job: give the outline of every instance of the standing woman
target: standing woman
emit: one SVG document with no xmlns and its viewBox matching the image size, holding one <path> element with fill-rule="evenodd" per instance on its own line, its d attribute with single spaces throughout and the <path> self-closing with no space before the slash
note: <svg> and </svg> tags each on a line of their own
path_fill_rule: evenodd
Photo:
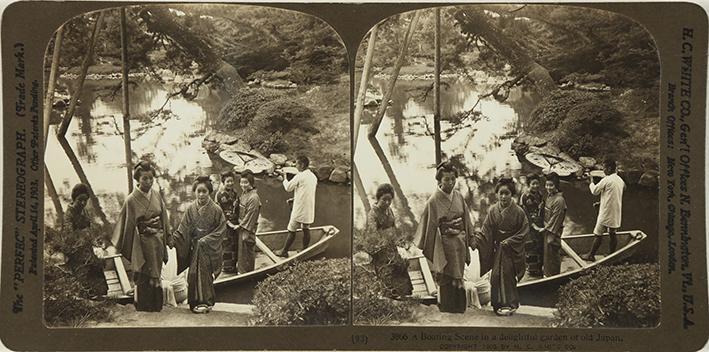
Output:
<svg viewBox="0 0 709 352">
<path fill-rule="evenodd" d="M 256 234 L 261 205 L 260 198 L 255 187 L 255 180 L 253 174 L 247 170 L 242 173 L 239 184 L 242 190 L 242 194 L 239 198 L 239 222 L 236 228 L 239 243 L 238 246 L 239 251 L 238 256 L 238 273 L 244 273 L 253 271 L 255 266 L 255 252 Z"/>
<path fill-rule="evenodd" d="M 215 304 L 215 295 L 213 282 L 222 270 L 222 247 L 223 235 L 226 229 L 226 219 L 221 209 L 210 197 L 214 189 L 208 176 L 200 176 L 193 184 L 192 188 L 197 198 L 189 206 L 184 215 L 174 234 L 170 239 L 169 245 L 177 247 L 178 259 L 178 274 L 189 266 L 188 277 L 188 302 L 191 310 L 195 313 L 208 313 Z"/>
<path fill-rule="evenodd" d="M 475 243 L 480 254 L 481 273 L 492 270 L 490 278 L 491 284 L 491 300 L 494 311 L 499 315 L 511 315 L 519 306 L 519 296 L 517 290 L 517 282 L 525 275 L 525 251 L 524 246 L 529 230 L 527 216 L 522 208 L 513 202 L 512 198 L 516 195 L 516 188 L 512 178 L 502 178 L 497 183 L 495 187 L 497 202 L 490 207 L 484 221 L 481 234 L 477 234 Z"/>
<path fill-rule="evenodd" d="M 137 181 L 137 186 L 127 198 L 123 206 L 113 235 L 112 242 L 116 248 L 130 263 L 136 285 L 135 298 L 135 310 L 156 312 L 162 310 L 163 296 L 160 277 L 163 263 L 167 262 L 168 256 L 164 238 L 169 234 L 169 224 L 166 207 L 160 193 L 152 188 L 153 182 L 156 175 L 155 169 L 149 162 L 141 161 L 134 168 L 133 178 Z"/>
<path fill-rule="evenodd" d="M 395 226 L 395 218 L 391 206 L 394 196 L 394 190 L 391 185 L 385 183 L 378 187 L 376 193 L 376 202 L 367 214 L 366 229 L 366 236 L 378 236 L 376 243 L 381 244 L 376 248 L 372 248 L 370 253 L 372 257 L 375 270 L 378 276 L 390 291 L 392 297 L 397 297 L 405 296 L 411 294 L 413 289 L 408 272 L 408 263 L 402 258 L 397 249 L 397 243 L 400 242 L 399 233 Z"/>
<path fill-rule="evenodd" d="M 228 225 L 225 231 L 224 242 L 224 248 L 223 271 L 226 273 L 237 273 L 236 265 L 238 249 L 238 240 L 236 228 L 236 224 L 238 224 L 239 210 L 239 197 L 234 188 L 235 178 L 235 174 L 230 170 L 221 174 L 221 178 L 222 184 L 216 193 L 214 199 L 223 211 Z"/>
<path fill-rule="evenodd" d="M 473 227 L 469 216 L 470 212 L 462 196 L 455 188 L 458 173 L 454 166 L 446 162 L 438 166 L 436 173 L 438 188 L 428 200 L 416 232 L 416 236 L 419 240 L 418 247 L 422 249 L 425 257 L 432 262 L 432 271 L 435 275 L 439 288 L 439 310 L 443 312 L 464 313 L 466 308 L 466 296 L 463 278 L 465 265 L 470 263 L 470 255 L 467 244 L 469 238 L 472 234 Z"/>
<path fill-rule="evenodd" d="M 539 232 L 543 234 L 544 242 L 544 253 L 543 268 L 544 276 L 547 277 L 559 274 L 561 262 L 560 255 L 561 241 L 561 237 L 563 230 L 563 223 L 565 216 L 567 207 L 562 192 L 560 191 L 559 178 L 556 173 L 551 173 L 547 178 L 545 185 L 547 193 L 544 203 L 544 227 L 540 227 L 533 225 Z"/>
</svg>

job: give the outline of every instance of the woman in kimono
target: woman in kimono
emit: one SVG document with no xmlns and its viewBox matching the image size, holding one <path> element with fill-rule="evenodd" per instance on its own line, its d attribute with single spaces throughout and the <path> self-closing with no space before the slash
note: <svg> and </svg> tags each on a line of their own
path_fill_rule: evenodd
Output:
<svg viewBox="0 0 709 352">
<path fill-rule="evenodd" d="M 94 223 L 86 208 L 90 193 L 89 187 L 82 183 L 74 185 L 71 194 L 72 201 L 67 207 L 62 225 L 63 246 L 62 250 L 67 258 L 67 267 L 73 272 L 75 276 L 88 290 L 89 296 L 98 296 L 107 294 L 107 287 L 103 272 L 103 261 L 97 258 L 93 252 L 93 246 L 99 246 L 103 239 L 98 236 L 99 228 L 98 224 Z"/>
<path fill-rule="evenodd" d="M 539 175 L 532 173 L 527 176 L 527 182 L 528 188 L 520 197 L 520 205 L 527 215 L 528 221 L 531 227 L 526 246 L 526 263 L 528 267 L 528 274 L 534 276 L 543 276 L 542 268 L 543 248 L 543 234 L 533 228 L 533 224 L 539 226 L 543 226 L 542 205 L 544 198 L 542 193 L 541 180 Z"/>
<path fill-rule="evenodd" d="M 237 273 L 236 265 L 238 249 L 238 243 L 237 232 L 235 228 L 238 223 L 239 209 L 239 197 L 234 187 L 236 177 L 233 171 L 227 171 L 221 174 L 221 178 L 222 184 L 216 193 L 214 199 L 223 211 L 228 225 L 226 229 L 223 244 L 224 248 L 223 271 L 226 273 Z"/>
<path fill-rule="evenodd" d="M 197 198 L 188 206 L 176 231 L 170 239 L 169 245 L 176 247 L 178 259 L 178 274 L 189 266 L 188 277 L 188 303 L 193 313 L 208 313 L 215 304 L 215 295 L 213 283 L 222 270 L 223 237 L 226 227 L 226 219 L 222 210 L 210 197 L 214 189 L 208 176 L 200 176 L 193 184 L 192 188 Z"/>
<path fill-rule="evenodd" d="M 443 312 L 464 313 L 466 308 L 466 296 L 463 279 L 465 265 L 470 263 L 470 256 L 467 243 L 473 229 L 472 223 L 469 217 L 469 210 L 461 194 L 455 188 L 458 172 L 450 163 L 443 163 L 437 168 L 436 177 L 439 186 L 434 193 L 428 200 L 416 232 L 416 236 L 419 240 L 418 247 L 422 249 L 425 257 L 432 262 L 431 268 L 439 287 L 439 310 Z"/>
<path fill-rule="evenodd" d="M 255 179 L 252 173 L 247 170 L 242 173 L 239 184 L 243 194 L 239 197 L 239 221 L 235 228 L 236 229 L 239 243 L 238 245 L 239 251 L 237 264 L 239 273 L 246 273 L 254 270 L 255 264 L 255 254 L 256 234 L 261 205 L 260 198 L 255 187 Z"/>
<path fill-rule="evenodd" d="M 398 252 L 397 245 L 399 234 L 395 226 L 395 218 L 390 206 L 394 197 L 394 188 L 389 184 L 381 184 L 376 191 L 376 202 L 367 214 L 366 231 L 366 236 L 377 236 L 381 245 L 371 253 L 375 270 L 378 276 L 390 291 L 392 297 L 398 297 L 410 295 L 413 289 L 408 272 L 407 263 Z"/>
<path fill-rule="evenodd" d="M 567 207 L 562 192 L 560 191 L 559 178 L 556 173 L 551 173 L 547 178 L 545 184 L 545 188 L 547 192 L 543 205 L 543 211 L 544 227 L 533 225 L 543 235 L 544 241 L 544 249 L 543 272 L 545 277 L 556 275 L 560 273 L 561 258 L 560 260 L 561 237 L 563 230 L 563 223 L 565 216 Z"/>
<path fill-rule="evenodd" d="M 483 223 L 482 232 L 476 235 L 475 243 L 480 255 L 481 274 L 491 270 L 491 302 L 496 315 L 511 315 L 519 306 L 519 296 L 517 290 L 517 282 L 525 275 L 525 253 L 524 246 L 529 230 L 527 216 L 522 208 L 516 204 L 512 200 L 516 193 L 516 188 L 512 178 L 502 178 L 497 183 L 495 187 L 497 202 L 488 208 L 488 213 Z"/>
<path fill-rule="evenodd" d="M 156 312 L 162 310 L 163 296 L 160 277 L 163 263 L 167 262 L 168 256 L 164 238 L 169 234 L 169 224 L 166 207 L 159 192 L 152 188 L 153 182 L 156 175 L 155 169 L 149 162 L 141 161 L 134 168 L 133 178 L 137 181 L 137 186 L 125 200 L 113 235 L 112 242 L 116 248 L 130 263 L 130 267 L 133 273 L 136 288 L 134 297 L 136 310 Z"/>
</svg>

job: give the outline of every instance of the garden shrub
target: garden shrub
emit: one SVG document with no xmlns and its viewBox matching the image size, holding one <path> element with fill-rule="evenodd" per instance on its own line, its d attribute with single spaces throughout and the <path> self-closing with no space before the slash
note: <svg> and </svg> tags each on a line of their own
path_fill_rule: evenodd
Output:
<svg viewBox="0 0 709 352">
<path fill-rule="evenodd" d="M 413 308 L 416 303 L 413 301 L 399 301 L 387 298 L 390 289 L 379 279 L 371 265 L 355 265 L 353 276 L 353 319 L 354 323 L 368 325 L 379 325 L 410 319 L 413 315 Z"/>
<path fill-rule="evenodd" d="M 558 90 L 553 92 L 537 105 L 537 107 L 532 111 L 529 126 L 530 131 L 535 132 L 549 132 L 555 130 L 561 122 L 565 120 L 569 111 L 580 104 L 589 103 L 600 103 L 600 101 L 595 93 L 575 90 L 563 91 L 565 90 Z"/>
<path fill-rule="evenodd" d="M 280 93 L 270 90 L 262 89 L 241 88 L 235 95 L 222 109 L 219 114 L 218 123 L 220 127 L 228 129 L 233 129 L 246 127 L 254 118 L 258 110 L 263 104 L 276 99 L 280 98 Z"/>
<path fill-rule="evenodd" d="M 96 287 L 90 287 L 86 281 L 77 277 L 77 273 L 81 273 L 83 268 L 96 263 L 94 262 L 85 263 L 84 267 L 72 267 L 67 263 L 56 262 L 55 258 L 70 258 L 77 249 L 83 247 L 84 243 L 69 236 L 62 236 L 59 231 L 48 227 L 45 233 L 44 268 L 44 319 L 48 326 L 67 326 L 76 327 L 84 325 L 88 320 L 107 320 L 110 315 L 110 307 L 116 303 L 112 300 L 94 301 L 88 299 L 95 295 Z"/>
<path fill-rule="evenodd" d="M 596 268 L 590 273 L 570 282 L 559 289 L 559 298 L 555 315 L 555 324 L 559 327 L 655 327 L 659 323 L 660 315 L 660 283 L 659 264 L 625 264 L 616 266 L 604 266 Z"/>
<path fill-rule="evenodd" d="M 248 126 L 245 135 L 248 143 L 254 148 L 267 155 L 273 153 L 282 153 L 287 151 L 289 145 L 287 140 L 293 140 L 299 138 L 308 138 L 302 134 L 290 133 L 297 129 L 311 134 L 315 132 L 313 125 L 313 114 L 311 110 L 299 103 L 289 98 L 283 98 L 264 103 L 257 111 L 253 119 Z"/>
<path fill-rule="evenodd" d="M 301 262 L 285 270 L 269 277 L 257 285 L 253 303 L 255 307 L 253 324 L 258 325 L 343 325 L 349 323 L 350 307 L 350 293 L 351 263 L 348 258 L 340 258 Z"/>
<path fill-rule="evenodd" d="M 618 137 L 626 135 L 619 127 L 622 115 L 618 110 L 605 103 L 596 101 L 579 104 L 568 110 L 565 120 L 561 121 L 551 140 L 559 147 L 575 157 L 586 155 L 602 155 L 607 152 L 609 147 L 614 147 Z"/>
</svg>

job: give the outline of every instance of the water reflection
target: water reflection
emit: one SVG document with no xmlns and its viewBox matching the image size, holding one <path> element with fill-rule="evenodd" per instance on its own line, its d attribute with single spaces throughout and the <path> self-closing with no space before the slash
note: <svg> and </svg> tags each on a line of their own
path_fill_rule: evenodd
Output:
<svg viewBox="0 0 709 352">
<path fill-rule="evenodd" d="M 454 114 L 471 109 L 478 100 L 478 96 L 491 90 L 495 84 L 473 84 L 464 79 L 453 79 L 441 90 L 442 132 L 451 129 L 450 135 L 442 141 L 443 154 L 458 164 L 462 174 L 457 183 L 458 190 L 463 194 L 471 210 L 476 226 L 480 226 L 488 207 L 495 202 L 494 183 L 500 176 L 518 177 L 541 170 L 527 164 L 521 164 L 510 145 L 540 99 L 534 91 L 519 87 L 513 88 L 506 102 L 499 102 L 491 98 L 482 99 L 476 107 L 483 115 L 465 121 L 465 128 L 453 129 L 450 119 Z M 380 183 L 396 183 L 397 199 L 392 206 L 400 227 L 407 231 L 413 231 L 427 199 L 436 190 L 433 130 L 433 94 L 422 95 L 431 81 L 399 81 L 392 96 L 392 102 L 377 135 L 378 143 L 368 143 L 367 134 L 369 125 L 365 123 L 360 129 L 354 161 L 359 168 L 363 188 L 371 199 Z M 649 235 L 649 239 L 643 243 L 635 260 L 657 260 L 657 219 L 645 221 L 645 213 L 657 214 L 657 192 L 630 187 L 625 198 L 626 203 L 640 202 L 639 206 L 624 206 L 623 227 L 627 229 L 641 229 Z M 595 223 L 596 211 L 592 206 L 593 200 L 585 182 L 562 182 L 561 187 L 567 200 L 568 210 L 564 225 L 564 233 L 591 233 Z M 355 227 L 364 227 L 365 212 L 361 201 L 355 201 Z M 375 81 L 373 86 L 384 89 L 383 81 Z"/>
<path fill-rule="evenodd" d="M 177 96 L 165 103 L 173 87 L 160 85 L 154 82 L 142 82 L 130 86 L 132 159 L 149 153 L 159 168 L 159 175 L 155 185 L 161 192 L 169 209 L 170 220 L 175 226 L 193 197 L 191 183 L 198 174 L 217 175 L 231 166 L 217 159 L 212 160 L 200 144 L 209 131 L 226 100 L 220 92 L 203 86 L 194 100 L 189 101 Z M 103 82 L 90 81 L 85 84 L 81 97 L 81 105 L 67 132 L 67 141 L 63 148 L 56 136 L 56 125 L 50 126 L 45 161 L 55 183 L 59 196 L 65 205 L 69 202 L 72 185 L 81 182 L 90 183 L 109 222 L 116 218 L 128 190 L 123 138 L 122 107 L 120 96 L 110 94 L 113 86 Z M 349 187 L 321 184 L 317 192 L 315 225 L 333 224 L 341 230 L 341 235 L 332 242 L 325 255 L 333 257 L 349 257 L 351 219 Z M 289 196 L 278 181 L 267 178 L 257 178 L 257 185 L 263 204 L 259 226 L 262 231 L 285 229 L 290 214 L 285 202 Z M 45 199 L 45 220 L 53 225 L 56 213 L 48 195 Z M 164 105 L 167 112 L 150 118 L 149 113 Z"/>
</svg>

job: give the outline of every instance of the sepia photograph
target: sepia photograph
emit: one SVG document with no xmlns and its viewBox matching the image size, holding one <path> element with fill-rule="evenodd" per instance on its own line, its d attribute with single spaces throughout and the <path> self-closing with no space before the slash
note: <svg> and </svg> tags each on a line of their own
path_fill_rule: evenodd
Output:
<svg viewBox="0 0 709 352">
<path fill-rule="evenodd" d="M 165 4 L 111 8 L 76 16 L 58 28 L 47 48 L 44 63 L 45 194 L 44 199 L 44 323 L 50 327 L 174 327 L 199 326 L 345 325 L 350 323 L 351 223 L 350 79 L 346 48 L 337 33 L 323 20 L 299 12 L 262 6 L 199 4 Z"/>
<path fill-rule="evenodd" d="M 656 42 L 641 24 L 614 12 L 566 5 L 482 4 L 430 8 L 396 14 L 376 24 L 360 43 L 355 64 L 353 266 L 353 325 L 599 328 L 653 328 L 659 324 L 661 312 L 658 221 L 660 126 L 659 113 L 660 65 Z"/>
</svg>

